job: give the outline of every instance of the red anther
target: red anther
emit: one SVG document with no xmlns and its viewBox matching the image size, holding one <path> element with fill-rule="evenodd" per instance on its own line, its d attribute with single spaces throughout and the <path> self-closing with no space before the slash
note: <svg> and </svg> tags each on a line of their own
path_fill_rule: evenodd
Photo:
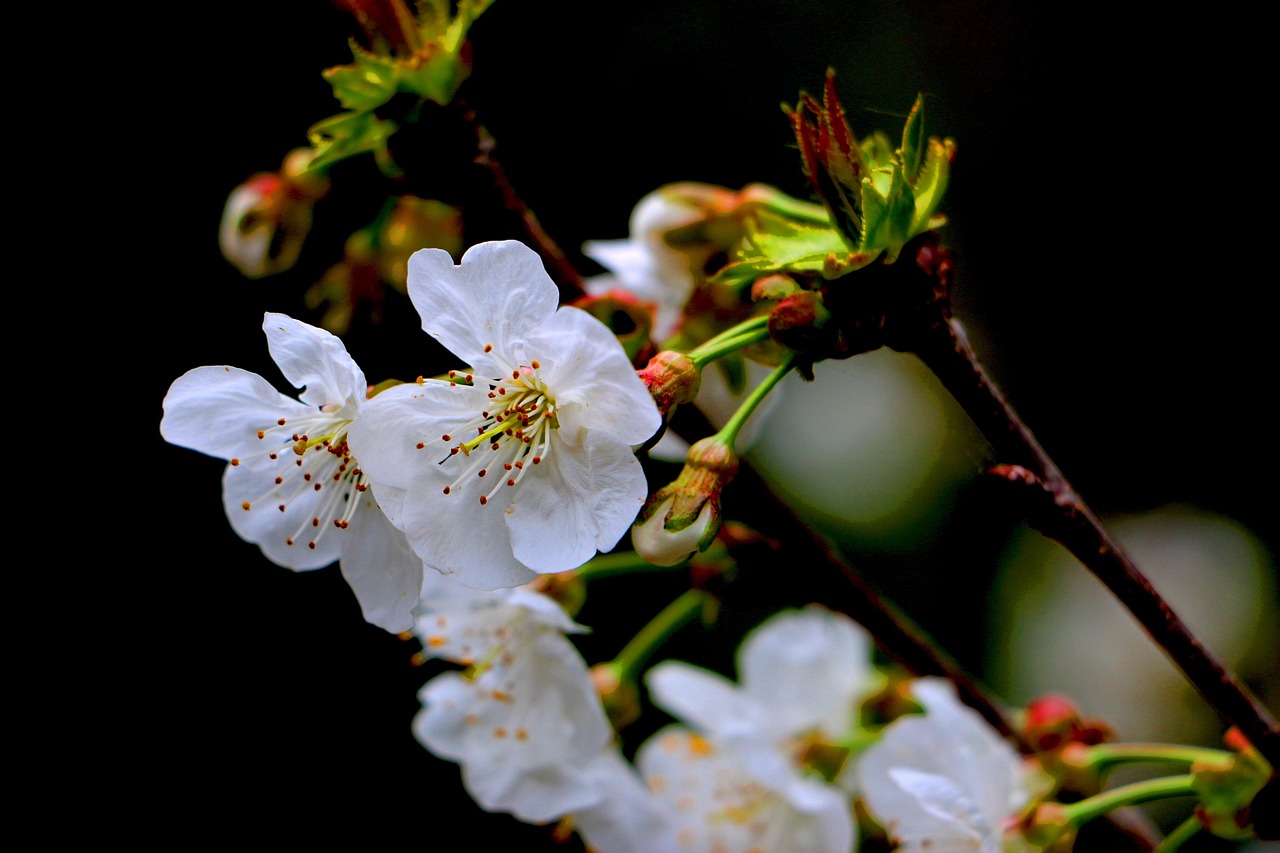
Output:
<svg viewBox="0 0 1280 853">
<path fill-rule="evenodd" d="M 492 344 L 487 343 L 484 345 L 483 352 L 487 353 L 491 352 L 493 348 Z"/>
<path fill-rule="evenodd" d="M 279 476 L 275 478 L 275 484 L 279 485 L 283 483 L 283 478 Z"/>
<path fill-rule="evenodd" d="M 487 504 L 488 501 L 487 496 L 480 496 L 479 501 L 482 506 Z"/>
<path fill-rule="evenodd" d="M 269 456 L 270 460 L 274 460 L 278 459 L 278 454 L 274 453 L 270 453 Z"/>
<path fill-rule="evenodd" d="M 356 483 L 356 490 L 359 492 L 363 492 L 367 490 L 368 486 L 362 483 Z"/>
<path fill-rule="evenodd" d="M 514 486 L 515 484 L 515 480 L 513 479 L 508 479 L 506 485 L 509 486 Z"/>
<path fill-rule="evenodd" d="M 481 478 L 485 477 L 487 473 L 487 469 L 481 469 L 478 473 L 478 477 L 482 477 Z"/>
<path fill-rule="evenodd" d="M 523 463 L 522 461 L 518 461 L 514 463 L 516 468 L 519 469 L 523 469 Z"/>
<path fill-rule="evenodd" d="M 322 487 L 322 484 L 318 483 L 317 482 L 314 486 L 314 490 L 316 491 L 320 491 Z"/>
<path fill-rule="evenodd" d="M 308 542 L 308 547 L 313 550 L 316 548 L 316 544 L 313 540 Z"/>
<path fill-rule="evenodd" d="M 291 538 L 286 538 L 286 544 L 290 546 L 294 545 L 294 540 Z"/>
<path fill-rule="evenodd" d="M 444 486 L 442 492 L 446 495 L 450 494 L 451 490 L 451 486 Z"/>
<path fill-rule="evenodd" d="M 286 423 L 286 419 L 282 417 L 282 418 L 278 419 L 277 424 L 281 426 L 285 425 Z"/>
<path fill-rule="evenodd" d="M 237 458 L 232 458 L 229 463 L 233 466 L 237 466 L 240 464 L 240 460 Z"/>
<path fill-rule="evenodd" d="M 278 506 L 278 510 L 282 513 L 286 511 L 286 506 L 285 504 L 281 504 L 279 505 Z"/>
<path fill-rule="evenodd" d="M 504 469 L 508 471 L 512 470 L 513 466 L 509 463 L 504 463 Z"/>
<path fill-rule="evenodd" d="M 317 516 L 316 518 L 313 518 L 312 523 L 313 527 L 318 527 L 319 525 L 320 520 Z"/>
<path fill-rule="evenodd" d="M 243 510 L 247 511 L 251 509 L 251 503 L 248 501 L 244 501 L 241 505 Z"/>
<path fill-rule="evenodd" d="M 540 368 L 540 363 L 536 359 L 531 362 L 531 367 L 536 370 Z"/>
<path fill-rule="evenodd" d="M 539 464 L 542 460 L 541 455 L 535 455 L 532 459 L 532 463 L 535 465 Z"/>
<path fill-rule="evenodd" d="M 441 440 L 446 441 L 446 442 L 451 441 L 451 436 L 447 434 L 443 434 L 445 435 L 442 435 Z"/>
<path fill-rule="evenodd" d="M 520 375 L 518 370 L 513 370 L 512 373 L 512 379 L 514 380 L 518 380 Z"/>
<path fill-rule="evenodd" d="M 310 482 L 312 476 L 310 472 L 306 472 L 308 473 L 304 473 L 303 477 L 304 481 Z"/>
<path fill-rule="evenodd" d="M 426 445 L 422 442 L 418 442 L 416 445 L 417 450 L 418 449 L 423 449 Z"/>
<path fill-rule="evenodd" d="M 265 436 L 265 431 L 261 430 L 257 430 L 257 436 L 260 440 L 264 438 Z"/>
</svg>

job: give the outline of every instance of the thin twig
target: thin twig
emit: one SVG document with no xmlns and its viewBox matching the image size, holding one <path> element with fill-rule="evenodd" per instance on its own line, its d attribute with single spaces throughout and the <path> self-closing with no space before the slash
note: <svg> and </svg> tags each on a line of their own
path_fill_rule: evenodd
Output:
<svg viewBox="0 0 1280 853">
<path fill-rule="evenodd" d="M 542 257 L 550 275 L 560 289 L 560 303 L 569 303 L 585 295 L 585 289 L 582 277 L 569 261 L 563 251 L 545 230 L 533 212 L 515 190 L 495 154 L 496 142 L 488 130 L 479 122 L 473 109 L 463 110 L 464 119 L 476 134 L 476 154 L 474 162 L 488 172 L 501 197 L 504 208 L 515 215 L 520 222 L 526 236 Z"/>
</svg>

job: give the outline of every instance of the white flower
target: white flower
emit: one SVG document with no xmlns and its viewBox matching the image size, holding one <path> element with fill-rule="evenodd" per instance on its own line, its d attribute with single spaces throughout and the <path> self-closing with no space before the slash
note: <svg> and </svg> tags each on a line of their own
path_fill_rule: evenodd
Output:
<svg viewBox="0 0 1280 853">
<path fill-rule="evenodd" d="M 882 738 L 863 754 L 857 765 L 858 785 L 870 814 L 883 825 L 901 851 L 1001 853 L 1004 831 L 1042 785 L 1042 780 L 978 714 L 960 703 L 950 682 L 936 678 L 920 678 L 912 684 L 912 696 L 924 706 L 925 714 L 903 716 L 885 728 Z M 1019 837 L 1010 836 L 1016 846 Z"/>
<path fill-rule="evenodd" d="M 679 328 L 686 303 L 696 287 L 687 256 L 667 243 L 664 236 L 670 230 L 692 224 L 704 218 L 708 212 L 690 196 L 663 187 L 643 197 L 633 210 L 629 225 L 630 235 L 628 239 L 589 241 L 583 244 L 583 253 L 609 270 L 609 274 L 589 278 L 586 282 L 587 293 L 601 296 L 614 288 L 624 290 L 641 300 L 655 305 L 653 337 L 660 342 L 668 338 Z"/>
<path fill-rule="evenodd" d="M 516 241 L 474 245 L 456 266 L 444 250 L 422 249 L 410 258 L 408 288 L 425 330 L 471 367 L 452 381 L 431 381 L 389 389 L 370 401 L 350 437 L 387 517 L 406 533 L 414 550 L 430 567 L 477 588 L 513 587 L 529 582 L 537 573 L 570 570 L 614 546 L 630 526 L 648 493 L 644 474 L 632 450 L 660 427 L 660 414 L 616 339 L 604 325 L 580 309 L 557 306 L 558 293 L 535 252 Z"/>
<path fill-rule="evenodd" d="M 841 744 L 857 731 L 859 704 L 880 685 L 881 677 L 870 663 L 870 638 L 862 628 L 844 616 L 816 606 L 773 616 L 748 636 L 739 651 L 740 685 L 715 674 L 686 664 L 666 662 L 653 668 L 646 678 L 653 701 L 698 731 L 717 758 L 701 765 L 703 771 L 735 780 L 740 790 L 726 794 L 724 803 L 716 793 L 711 813 L 737 813 L 729 804 L 736 798 L 756 804 L 748 811 L 764 810 L 789 827 L 790 838 L 799 833 L 817 846 L 796 849 L 843 851 L 853 849 L 854 822 L 846 795 L 802 762 L 810 744 Z M 722 790 L 705 779 L 683 783 L 681 789 Z M 701 748 L 691 739 L 683 751 L 694 757 Z M 655 765 L 640 763 L 648 781 Z M 834 776 L 840 768 L 823 768 Z"/>
<path fill-rule="evenodd" d="M 675 853 L 850 853 L 856 844 L 849 800 L 840 790 L 815 779 L 797 778 L 786 781 L 785 792 L 756 778 L 734 752 L 678 725 L 665 727 L 641 746 L 636 761 L 643 777 L 669 818 L 664 835 L 655 835 L 648 850 Z"/>
<path fill-rule="evenodd" d="M 290 384 L 305 389 L 297 400 L 280 393 L 259 375 L 231 366 L 205 366 L 189 371 L 173 383 L 165 397 L 160 431 L 167 441 L 230 461 L 223 478 L 224 507 L 233 529 L 275 563 L 296 570 L 317 569 L 339 560 L 342 572 L 358 598 L 367 620 L 393 632 L 410 628 L 423 574 L 421 561 L 412 554 L 402 534 L 389 524 L 373 499 L 347 443 L 347 431 L 360 415 L 368 388 L 363 374 L 334 335 L 284 315 L 267 313 L 263 325 L 271 355 Z"/>
<path fill-rule="evenodd" d="M 589 782 L 603 797 L 597 805 L 575 811 L 572 815 L 572 824 L 590 850 L 597 850 L 603 853 L 669 853 L 674 849 L 667 840 L 675 837 L 673 814 L 667 802 L 649 789 L 635 768 L 628 763 L 614 745 L 603 750 L 584 768 Z"/>
<path fill-rule="evenodd" d="M 427 654 L 470 666 L 468 673 L 448 672 L 431 679 L 419 693 L 424 706 L 412 725 L 417 738 L 434 754 L 460 763 L 466 790 L 484 809 L 510 813 L 527 822 L 543 822 L 600 805 L 605 797 L 593 763 L 612 742 L 612 733 L 584 661 L 564 633 L 583 630 L 552 600 L 527 588 L 479 592 L 435 573 L 427 573 L 416 631 Z"/>
</svg>

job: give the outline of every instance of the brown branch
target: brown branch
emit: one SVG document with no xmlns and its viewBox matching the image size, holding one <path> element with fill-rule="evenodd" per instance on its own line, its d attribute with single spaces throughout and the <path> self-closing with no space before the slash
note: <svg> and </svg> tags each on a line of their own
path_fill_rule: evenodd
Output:
<svg viewBox="0 0 1280 853">
<path fill-rule="evenodd" d="M 463 119 L 475 134 L 476 155 L 473 161 L 488 173 L 505 209 L 517 217 L 528 240 L 541 256 L 549 273 L 559 288 L 561 304 L 572 302 L 586 294 L 582 278 L 559 246 L 544 229 L 533 212 L 515 190 L 495 153 L 496 143 L 493 137 L 477 118 L 474 109 L 464 108 Z"/>
<path fill-rule="evenodd" d="M 1073 488 L 987 375 L 956 319 L 935 324 L 908 347 L 929 366 L 969 415 L 1006 463 L 992 471 L 1015 487 L 1024 502 L 1029 521 L 1044 534 L 1060 542 L 1118 598 L 1211 706 L 1244 734 L 1273 767 L 1280 767 L 1280 729 L 1271 713 L 1213 653 L 1205 647 L 1135 565 L 1127 553 Z"/>
</svg>

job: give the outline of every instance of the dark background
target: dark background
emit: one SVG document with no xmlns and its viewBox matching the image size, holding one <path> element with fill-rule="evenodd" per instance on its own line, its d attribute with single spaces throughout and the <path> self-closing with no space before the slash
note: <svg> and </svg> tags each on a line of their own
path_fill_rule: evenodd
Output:
<svg viewBox="0 0 1280 853">
<path fill-rule="evenodd" d="M 1242 36 L 1226 19 L 1120 21 L 1103 4 L 1030 10 L 1014 2 L 653 2 L 620 11 L 601 4 L 496 2 L 472 30 L 475 72 L 462 91 L 495 136 L 511 181 L 584 273 L 599 271 L 576 251 L 583 240 L 621 238 L 638 198 L 667 181 L 698 180 L 736 188 L 757 180 L 808 196 L 781 104 L 819 87 L 833 65 L 855 132 L 897 131 L 918 90 L 931 94 L 932 132 L 957 140 L 944 236 L 958 255 L 955 307 L 1000 386 L 1082 494 L 1103 514 L 1184 501 L 1243 522 L 1276 553 L 1272 439 L 1274 275 L 1267 209 L 1257 210 L 1266 152 L 1254 134 L 1252 70 L 1208 58 Z M 168 383 L 193 366 L 226 363 L 257 371 L 280 384 L 260 330 L 264 309 L 310 319 L 301 291 L 341 255 L 342 240 L 371 217 L 379 179 L 369 162 L 343 165 L 298 268 L 275 278 L 248 282 L 220 257 L 215 236 L 226 193 L 254 171 L 275 169 L 311 123 L 339 111 L 320 69 L 350 61 L 348 16 L 326 3 L 224 4 L 202 11 L 198 26 L 128 61 L 143 98 L 125 98 L 117 192 L 143 212 L 102 218 L 111 265 L 128 269 L 122 325 L 112 336 L 138 400 L 136 492 L 125 495 L 143 526 L 111 527 L 95 579 L 106 590 L 106 647 L 85 686 L 110 731 L 90 736 L 113 831 L 143 837 L 179 826 L 216 837 L 356 837 L 370 846 L 409 840 L 428 849 L 456 849 L 441 832 L 542 847 L 548 832 L 477 810 L 460 787 L 456 766 L 432 758 L 410 734 L 418 687 L 437 669 L 410 666 L 413 646 L 366 624 L 336 567 L 299 575 L 271 564 L 225 525 L 218 491 L 223 462 L 162 443 L 157 428 Z M 1015 522 L 981 486 L 963 492 L 945 532 L 926 551 L 888 556 L 842 543 L 869 581 L 904 607 L 970 668 L 980 668 L 985 584 Z M 831 577 L 766 560 L 744 571 L 736 606 L 713 632 L 690 628 L 677 637 L 672 654 L 723 668 L 742 632 L 774 607 L 847 592 Z M 581 646 L 591 662 L 609 657 L 679 588 L 678 579 L 603 582 L 581 620 L 598 628 Z M 356 327 L 347 344 L 371 380 L 429 372 L 435 358 L 406 303 L 391 301 L 382 327 Z M 664 719 L 656 712 L 627 734 L 627 751 Z M 439 163 L 443 184 L 458 164 Z"/>
</svg>

